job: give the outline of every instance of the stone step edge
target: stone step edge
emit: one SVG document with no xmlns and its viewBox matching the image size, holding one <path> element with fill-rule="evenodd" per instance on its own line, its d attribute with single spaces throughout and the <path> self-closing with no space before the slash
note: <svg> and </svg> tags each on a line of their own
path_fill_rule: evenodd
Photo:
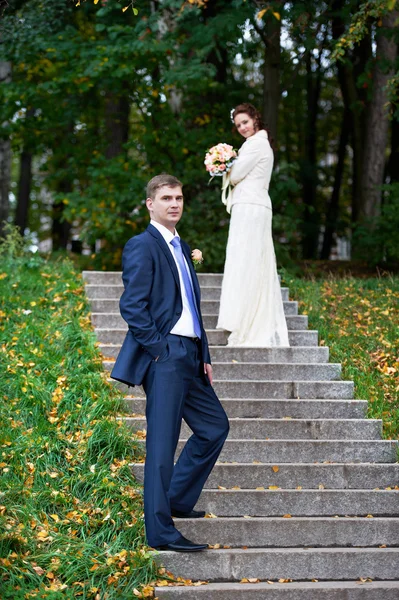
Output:
<svg viewBox="0 0 399 600">
<path fill-rule="evenodd" d="M 265 493 L 272 494 L 283 492 L 286 494 L 294 494 L 296 495 L 304 493 L 318 494 L 323 493 L 334 494 L 338 494 L 342 495 L 343 493 L 351 495 L 356 494 L 378 495 L 385 494 L 399 494 L 399 489 L 387 489 L 343 488 L 325 488 L 321 489 L 317 488 L 303 488 L 299 490 L 290 488 L 280 488 L 274 489 L 266 488 L 262 489 L 254 488 L 242 488 L 236 489 L 230 488 L 222 489 L 208 488 L 204 487 L 202 491 L 203 492 L 221 495 L 246 493 L 250 493 L 252 494 L 257 492 L 261 494 Z M 348 515 L 352 517 L 355 513 Z"/>
<path fill-rule="evenodd" d="M 359 579 L 355 581 L 351 580 L 333 581 L 291 581 L 284 583 L 280 583 L 276 580 L 267 580 L 273 582 L 261 581 L 254 583 L 220 582 L 216 583 L 206 583 L 200 586 L 176 586 L 170 585 L 162 587 L 155 587 L 155 594 L 161 594 L 161 598 L 170 596 L 173 600 L 178 597 L 185 595 L 189 597 L 192 593 L 203 595 L 206 600 L 210 600 L 210 596 L 206 597 L 205 593 L 229 591 L 238 593 L 231 597 L 244 598 L 240 593 L 248 591 L 253 592 L 266 590 L 271 593 L 281 591 L 286 598 L 289 591 L 299 590 L 306 590 L 310 591 L 319 590 L 328 591 L 341 590 L 345 592 L 347 590 L 368 590 L 384 590 L 399 589 L 399 580 L 383 581 L 363 581 Z M 294 600 L 295 596 L 289 596 Z M 356 596 L 360 600 L 361 596 Z M 376 600 L 376 595 L 372 597 Z"/>
<path fill-rule="evenodd" d="M 230 523 L 237 521 L 237 522 L 244 523 L 251 521 L 260 522 L 282 522 L 287 523 L 316 521 L 319 522 L 338 522 L 336 521 L 355 522 L 364 521 L 368 523 L 372 521 L 375 522 L 387 521 L 390 523 L 399 523 L 399 516 L 377 516 L 372 518 L 365 516 L 359 516 L 351 515 L 349 516 L 292 516 L 289 518 L 282 516 L 273 516 L 267 517 L 263 516 L 254 516 L 249 518 L 242 516 L 234 516 L 230 517 L 226 516 L 216 516 L 212 518 L 197 519 L 193 518 L 180 518 L 175 522 L 192 523 L 198 523 L 220 521 Z M 399 547 L 395 544 L 388 547 Z M 302 547 L 302 545 L 298 543 L 298 547 Z"/>
<path fill-rule="evenodd" d="M 237 444 L 238 442 L 244 443 L 283 443 L 308 444 L 310 443 L 315 444 L 344 444 L 348 443 L 359 444 L 392 444 L 395 446 L 399 446 L 399 441 L 395 440 L 387 440 L 383 439 L 379 440 L 370 440 L 348 439 L 339 439 L 317 440 L 290 439 L 282 438 L 275 440 L 270 440 L 264 439 L 264 440 L 248 438 L 239 438 L 232 440 L 226 438 L 225 445 L 231 443 Z M 179 443 L 186 443 L 188 439 L 179 438 Z M 335 464 L 346 464 L 346 460 L 345 463 L 332 463 Z M 317 464 L 326 464 L 324 463 L 314 463 Z M 289 463 L 280 463 L 284 465 Z M 357 462 L 352 464 L 358 464 Z"/>
<path fill-rule="evenodd" d="M 361 404 L 368 405 L 368 401 L 361 399 L 312 399 L 272 398 L 234 398 L 218 396 L 221 401 L 228 402 L 238 402 L 242 403 L 249 402 L 273 402 L 296 403 L 300 402 L 313 403 L 348 403 Z M 145 397 L 141 396 L 129 396 L 127 395 L 123 398 L 127 401 L 136 400 L 145 400 Z"/>
<path fill-rule="evenodd" d="M 284 422 L 293 423 L 320 423 L 327 422 L 351 424 L 363 423 L 375 423 L 381 425 L 383 423 L 382 419 L 362 418 L 356 418 L 341 419 L 327 418 L 274 418 L 256 417 L 229 417 L 229 422 L 258 422 L 274 424 Z M 145 415 L 137 416 L 122 415 L 124 416 L 116 416 L 117 420 L 142 421 L 146 421 Z M 364 439 L 359 441 L 365 441 Z"/>
<path fill-rule="evenodd" d="M 111 331 L 127 333 L 128 327 L 125 328 L 118 327 L 112 328 L 106 328 L 96 327 L 93 329 L 100 331 Z M 217 346 L 209 346 L 211 347 L 226 348 L 235 349 L 244 348 L 248 349 L 253 348 L 258 349 L 260 348 L 265 349 L 265 346 L 245 346 L 237 347 L 222 345 Z M 292 330 L 287 330 L 293 333 L 318 333 L 318 330 L 304 329 L 296 329 Z M 224 330 L 220 329 L 205 329 L 206 333 L 223 333 Z M 300 346 L 279 346 L 282 348 L 296 348 Z M 310 348 L 313 346 L 301 346 L 301 348 Z M 308 316 L 306 315 L 291 315 L 296 317 L 301 316 Z M 319 347 L 318 345 L 313 347 Z M 110 313 L 113 314 L 118 314 L 116 313 Z"/>
<path fill-rule="evenodd" d="M 291 367 L 332 367 L 342 367 L 341 363 L 332 363 L 330 362 L 318 363 L 280 362 L 251 362 L 239 361 L 235 362 L 231 361 L 216 361 L 212 362 L 212 366 L 221 365 L 219 366 L 231 365 L 235 366 L 237 365 L 242 366 L 242 365 L 251 367 L 256 366 L 267 366 L 280 367 L 284 366 Z M 106 360 L 103 362 L 114 362 L 111 360 Z M 233 380 L 223 380 L 226 381 L 235 381 Z M 255 380 L 246 380 L 251 382 Z"/>
<path fill-rule="evenodd" d="M 248 548 L 244 550 L 243 548 L 222 548 L 215 550 L 211 548 L 200 554 L 200 556 L 206 556 L 220 554 L 237 554 L 241 555 L 250 554 L 293 554 L 304 554 L 308 555 L 314 552 L 318 554 L 329 554 L 333 553 L 338 554 L 360 554 L 364 553 L 369 554 L 394 554 L 399 556 L 399 548 L 350 548 L 339 546 L 332 548 Z M 169 555 L 176 556 L 176 552 L 172 552 L 166 551 L 162 552 L 154 551 L 158 556 L 164 556 Z"/>
<path fill-rule="evenodd" d="M 321 384 L 324 385 L 328 384 L 332 384 L 333 386 L 343 384 L 349 384 L 354 385 L 353 380 L 301 380 L 297 379 L 293 380 L 288 380 L 286 379 L 282 380 L 278 379 L 274 380 L 260 379 L 262 380 L 254 379 L 214 379 L 212 384 L 234 384 L 238 383 L 245 384 L 278 384 L 301 384 L 301 385 L 305 384 L 313 386 L 317 384 Z M 287 399 L 291 399 L 295 400 L 297 398 L 280 398 L 283 400 Z M 107 379 L 112 383 L 114 381 L 111 377 Z M 345 400 L 345 398 L 341 398 L 341 400 Z M 347 400 L 351 400 L 351 398 L 347 398 Z M 268 363 L 271 364 L 277 364 L 275 363 Z M 331 364 L 329 363 L 323 363 L 326 364 Z M 305 400 L 307 398 L 302 398 Z"/>
<path fill-rule="evenodd" d="M 214 350 L 227 349 L 231 351 L 238 350 L 244 350 L 248 351 L 253 350 L 263 350 L 267 351 L 272 350 L 284 350 L 288 349 L 295 350 L 307 351 L 311 348 L 313 350 L 316 348 L 330 348 L 327 346 L 299 346 L 277 347 L 263 347 L 259 346 L 243 347 L 231 347 L 224 345 L 209 345 L 209 349 Z M 116 344 L 112 343 L 101 342 L 97 342 L 97 346 L 110 347 L 121 347 L 121 343 Z M 116 331 L 116 329 L 107 329 L 104 331 L 110 331 L 108 330 Z M 333 364 L 335 363 L 321 363 L 319 364 Z M 315 363 L 307 363 L 310 364 L 317 364 Z M 296 331 L 302 331 L 300 330 L 293 330 Z M 124 329 L 119 331 L 125 331 Z"/>
<path fill-rule="evenodd" d="M 368 554 L 390 554 L 399 555 L 399 548 L 389 548 L 353 547 L 315 548 L 252 548 L 248 547 L 247 549 L 239 548 L 223 549 L 225 548 L 215 549 L 209 549 L 199 555 L 202 556 L 213 556 L 227 554 L 241 555 L 260 554 L 292 554 L 309 555 L 313 553 L 320 554 Z M 153 549 L 153 553 L 160 557 L 163 556 L 175 556 L 176 552 L 166 551 L 159 552 Z"/>
<path fill-rule="evenodd" d="M 306 467 L 311 467 L 316 468 L 321 466 L 325 468 L 341 468 L 345 466 L 349 467 L 354 466 L 357 468 L 373 466 L 373 467 L 386 468 L 396 466 L 399 470 L 399 462 L 391 463 L 362 462 L 328 463 L 317 463 L 313 462 L 309 463 L 281 463 L 277 462 L 273 463 L 257 462 L 256 463 L 250 462 L 238 462 L 226 463 L 217 461 L 214 466 L 235 467 L 271 467 L 276 466 L 305 468 Z M 144 462 L 135 463 L 128 463 L 130 467 L 140 466 L 144 465 Z M 342 488 L 343 490 L 348 489 L 357 489 L 355 488 Z M 331 489 L 342 489 L 340 488 L 328 488 Z M 358 488 L 362 490 L 367 488 Z M 307 488 L 311 490 L 315 488 Z M 378 491 L 376 487 L 374 491 Z M 293 489 L 291 488 L 283 488 L 286 489 Z"/>
</svg>

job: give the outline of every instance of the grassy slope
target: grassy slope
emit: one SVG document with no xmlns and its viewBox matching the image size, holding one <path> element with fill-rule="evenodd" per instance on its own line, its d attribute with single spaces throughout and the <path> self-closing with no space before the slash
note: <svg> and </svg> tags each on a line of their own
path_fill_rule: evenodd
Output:
<svg viewBox="0 0 399 600">
<path fill-rule="evenodd" d="M 144 544 L 141 492 L 127 465 L 138 453 L 126 428 L 114 416 L 122 408 L 122 395 L 107 384 L 91 327 L 81 278 L 68 261 L 47 262 L 30 255 L 21 258 L 1 257 L 0 282 L 0 356 L 2 376 L 0 380 L 0 580 L 1 598 L 110 598 L 144 597 L 152 592 L 141 585 L 155 579 L 156 567 Z"/>
<path fill-rule="evenodd" d="M 342 378 L 355 381 L 355 397 L 369 401 L 368 417 L 384 419 L 384 437 L 391 439 L 399 439 L 399 277 L 361 279 L 349 278 L 331 278 L 324 280 L 304 280 L 292 277 L 285 273 L 284 278 L 285 284 L 290 287 L 290 293 L 293 298 L 298 299 L 300 312 L 309 315 L 309 328 L 319 330 L 320 344 L 330 346 L 330 362 L 342 362 L 343 371 Z"/>
</svg>

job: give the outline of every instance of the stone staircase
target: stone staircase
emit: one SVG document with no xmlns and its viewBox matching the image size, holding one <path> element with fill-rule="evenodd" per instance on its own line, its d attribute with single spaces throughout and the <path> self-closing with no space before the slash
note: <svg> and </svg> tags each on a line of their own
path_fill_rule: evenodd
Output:
<svg viewBox="0 0 399 600">
<path fill-rule="evenodd" d="M 216 546 L 210 550 L 196 554 L 165 552 L 159 553 L 159 560 L 168 570 L 185 579 L 208 581 L 208 585 L 155 588 L 157 599 L 218 600 L 399 600 L 399 471 L 397 442 L 381 440 L 381 421 L 366 419 L 367 401 L 353 399 L 353 382 L 340 380 L 340 364 L 329 364 L 329 348 L 318 346 L 318 331 L 308 331 L 307 316 L 298 315 L 297 302 L 288 301 L 288 288 L 281 289 L 289 332 L 291 348 L 227 348 L 225 333 L 215 330 L 222 275 L 200 274 L 203 313 L 214 367 L 214 386 L 229 417 L 231 429 L 219 460 L 208 480 L 197 507 L 207 510 L 211 518 L 197 520 L 179 519 L 177 528 L 188 538 Z M 92 309 L 92 319 L 104 358 L 104 367 L 110 370 L 125 335 L 126 325 L 119 314 L 119 298 L 123 289 L 120 272 L 83 272 Z M 133 431 L 145 429 L 145 398 L 142 390 L 113 382 L 124 391 L 133 416 L 125 420 Z M 178 451 L 191 433 L 183 423 Z M 131 466 L 138 479 L 143 479 L 143 463 Z"/>
</svg>

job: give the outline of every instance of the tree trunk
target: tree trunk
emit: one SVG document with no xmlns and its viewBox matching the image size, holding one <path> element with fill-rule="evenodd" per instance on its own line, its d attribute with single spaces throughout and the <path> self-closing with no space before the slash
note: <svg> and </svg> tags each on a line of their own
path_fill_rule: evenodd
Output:
<svg viewBox="0 0 399 600">
<path fill-rule="evenodd" d="M 345 163 L 345 158 L 346 148 L 349 137 L 349 132 L 350 116 L 349 111 L 345 110 L 343 116 L 339 141 L 337 162 L 335 170 L 334 186 L 330 200 L 327 208 L 326 217 L 326 223 L 320 259 L 324 260 L 328 260 L 330 256 L 333 238 L 336 231 L 339 214 L 339 203 L 340 191 L 342 182 Z"/>
<path fill-rule="evenodd" d="M 0 237 L 4 236 L 4 225 L 7 221 L 9 216 L 9 194 L 11 171 L 11 143 L 9 139 L 0 138 Z M 0 61 L 0 83 L 3 84 L 11 82 L 11 62 Z"/>
<path fill-rule="evenodd" d="M 364 157 L 364 147 L 368 105 L 367 94 L 367 84 L 362 88 L 357 88 L 357 78 L 365 73 L 366 66 L 372 55 L 372 44 L 370 35 L 366 35 L 364 39 L 346 56 L 344 61 L 337 61 L 338 78 L 345 108 L 351 116 L 350 123 L 351 143 L 353 152 L 352 171 L 352 223 L 357 222 L 362 204 L 361 178 L 363 173 Z M 335 41 L 345 32 L 345 22 L 342 15 L 346 8 L 346 0 L 335 0 L 332 4 L 332 36 Z"/>
<path fill-rule="evenodd" d="M 67 248 L 69 240 L 71 228 L 71 224 L 63 218 L 63 214 L 65 207 L 64 202 L 53 202 L 52 213 L 52 247 L 53 251 Z M 58 194 L 69 194 L 73 189 L 73 179 L 65 168 L 65 160 L 64 151 L 61 154 L 57 153 L 54 162 L 54 170 L 59 176 L 54 190 Z M 66 148 L 73 148 L 74 122 L 70 121 L 66 126 L 59 130 L 58 135 L 64 138 Z"/>
<path fill-rule="evenodd" d="M 362 198 L 363 202 L 360 211 L 360 220 L 368 221 L 380 215 L 381 203 L 381 186 L 383 182 L 388 136 L 388 132 L 387 83 L 394 73 L 394 64 L 397 49 L 394 40 L 385 36 L 384 32 L 380 32 L 377 38 L 377 45 L 376 60 L 373 77 L 373 91 L 369 109 L 365 143 L 363 173 L 361 181 Z M 391 11 L 382 19 L 382 27 L 392 33 L 399 12 Z M 384 69 L 382 62 L 387 62 L 389 67 Z"/>
<path fill-rule="evenodd" d="M 67 249 L 71 227 L 70 223 L 63 219 L 63 213 L 65 206 L 63 202 L 58 202 L 53 204 L 52 239 L 52 247 L 53 251 L 63 249 Z M 66 194 L 72 191 L 72 183 L 69 179 L 67 180 L 60 181 L 57 187 L 57 191 Z"/>
<path fill-rule="evenodd" d="M 265 56 L 263 71 L 264 82 L 263 83 L 263 108 L 262 113 L 263 119 L 270 132 L 275 144 L 277 143 L 277 135 L 278 111 L 280 96 L 280 60 L 281 48 L 280 44 L 281 28 L 281 21 L 272 16 L 267 19 L 264 30 Z"/>
<path fill-rule="evenodd" d="M 20 170 L 17 202 L 15 220 L 15 225 L 19 227 L 21 235 L 23 235 L 28 224 L 28 216 L 29 210 L 32 175 L 32 155 L 28 150 L 23 150 L 20 159 Z"/>
<path fill-rule="evenodd" d="M 307 51 L 305 55 L 307 75 L 307 118 L 305 128 L 305 141 L 304 156 L 301 167 L 301 173 L 304 205 L 305 207 L 302 228 L 302 240 L 303 258 L 315 259 L 317 255 L 319 228 L 319 216 L 316 205 L 316 196 L 318 180 L 317 171 L 316 153 L 317 133 L 317 119 L 319 108 L 319 102 L 321 87 L 321 71 L 320 60 L 315 73 L 312 68 L 312 56 L 311 51 Z"/>
<path fill-rule="evenodd" d="M 106 94 L 105 107 L 105 116 L 106 138 L 107 145 L 105 153 L 106 158 L 110 159 L 115 157 L 123 152 L 123 145 L 128 141 L 129 127 L 129 119 L 130 105 L 128 97 L 125 91 L 119 93 L 109 92 Z"/>
<path fill-rule="evenodd" d="M 62 202 L 54 202 L 52 209 L 52 250 L 54 251 L 62 249 L 67 249 L 72 224 L 63 219 L 63 212 L 66 205 Z M 56 190 L 57 193 L 67 194 L 71 192 L 73 188 L 72 180 L 64 178 L 59 181 Z"/>
<path fill-rule="evenodd" d="M 395 183 L 399 182 L 399 121 L 395 119 L 396 120 L 392 120 L 391 133 L 391 151 L 387 170 L 387 174 L 389 178 L 389 183 Z"/>
</svg>

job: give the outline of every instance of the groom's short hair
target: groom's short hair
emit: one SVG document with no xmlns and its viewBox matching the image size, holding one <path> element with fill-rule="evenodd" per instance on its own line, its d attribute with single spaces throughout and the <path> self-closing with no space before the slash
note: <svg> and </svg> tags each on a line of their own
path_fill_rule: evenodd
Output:
<svg viewBox="0 0 399 600">
<path fill-rule="evenodd" d="M 157 189 L 164 186 L 175 187 L 183 187 L 183 184 L 175 177 L 166 173 L 161 174 L 156 176 L 151 179 L 148 183 L 146 189 L 146 197 L 153 199 L 156 193 Z"/>
</svg>

